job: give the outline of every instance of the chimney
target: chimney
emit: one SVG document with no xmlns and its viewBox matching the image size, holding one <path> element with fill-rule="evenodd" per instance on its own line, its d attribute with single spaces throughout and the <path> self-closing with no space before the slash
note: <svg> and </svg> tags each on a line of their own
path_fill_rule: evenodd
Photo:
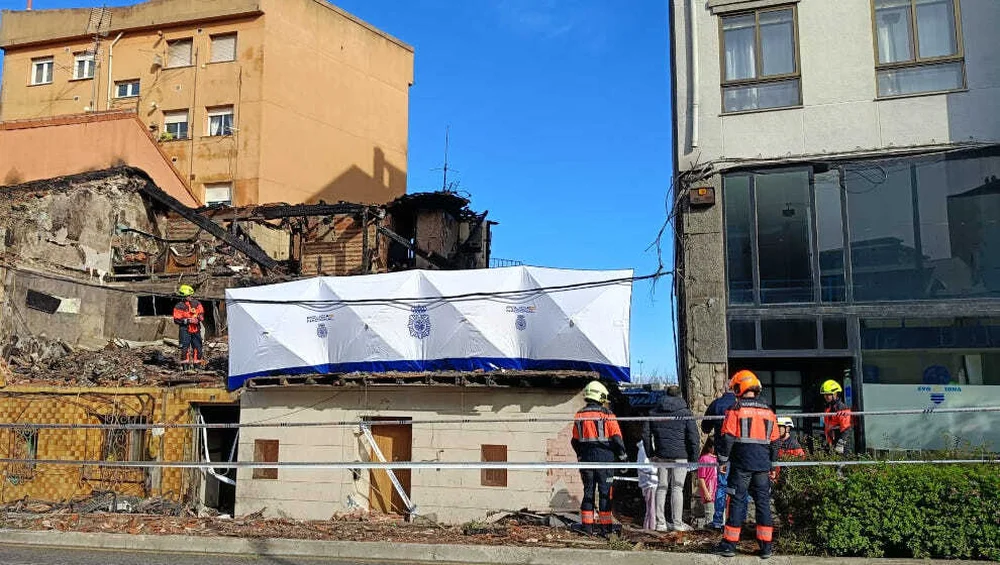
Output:
<svg viewBox="0 0 1000 565">
<path fill-rule="evenodd" d="M 33 4 L 33 0 L 27 0 L 27 3 L 26 10 L 30 11 L 31 9 L 32 11 Z"/>
</svg>

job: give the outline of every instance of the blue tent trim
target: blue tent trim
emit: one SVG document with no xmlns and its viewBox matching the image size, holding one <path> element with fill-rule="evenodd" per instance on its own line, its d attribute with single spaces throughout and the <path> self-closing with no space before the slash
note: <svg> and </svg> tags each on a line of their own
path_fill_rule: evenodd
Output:
<svg viewBox="0 0 1000 565">
<path fill-rule="evenodd" d="M 415 360 L 339 363 L 283 368 L 229 376 L 227 382 L 229 390 L 235 390 L 244 386 L 247 380 L 258 377 L 290 375 L 327 374 L 403 372 L 476 371 L 497 371 L 501 370 L 524 371 L 595 371 L 603 378 L 618 382 L 630 382 L 630 368 L 612 365 L 569 360 L 542 360 L 523 358 L 492 358 L 480 357 L 427 360 L 419 361 Z"/>
</svg>

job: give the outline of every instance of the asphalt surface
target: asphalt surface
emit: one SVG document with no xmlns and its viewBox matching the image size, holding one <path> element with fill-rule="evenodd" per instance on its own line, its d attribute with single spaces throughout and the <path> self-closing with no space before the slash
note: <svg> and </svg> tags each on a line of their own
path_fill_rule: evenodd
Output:
<svg viewBox="0 0 1000 565">
<path fill-rule="evenodd" d="M 27 546 L 6 545 L 0 544 L 0 565 L 407 565 L 401 562 L 342 560 L 330 560 L 310 558 L 263 557 L 163 553 L 84 550 Z"/>
</svg>

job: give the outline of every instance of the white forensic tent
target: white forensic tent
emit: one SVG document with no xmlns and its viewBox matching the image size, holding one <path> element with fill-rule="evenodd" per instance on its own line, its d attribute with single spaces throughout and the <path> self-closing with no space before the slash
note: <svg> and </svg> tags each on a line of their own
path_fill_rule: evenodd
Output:
<svg viewBox="0 0 1000 565">
<path fill-rule="evenodd" d="M 259 376 L 317 373 L 526 370 L 593 370 L 612 380 L 629 381 L 629 337 L 632 270 L 592 271 L 528 267 L 505 268 L 457 271 L 409 271 L 376 275 L 318 278 L 226 291 L 229 332 L 229 388 L 240 388 L 247 379 Z"/>
</svg>

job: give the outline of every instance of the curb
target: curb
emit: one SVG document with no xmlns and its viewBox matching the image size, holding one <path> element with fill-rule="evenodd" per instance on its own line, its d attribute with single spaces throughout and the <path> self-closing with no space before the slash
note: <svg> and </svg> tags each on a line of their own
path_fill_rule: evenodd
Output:
<svg viewBox="0 0 1000 565">
<path fill-rule="evenodd" d="M 525 547 L 363 542 L 162 535 L 136 535 L 42 531 L 0 530 L 0 545 L 42 546 L 81 549 L 139 551 L 181 554 L 201 554 L 313 558 L 370 562 L 395 561 L 413 564 L 422 563 L 541 565 L 563 565 L 567 563 L 612 562 L 616 565 L 656 565 L 689 564 L 693 565 L 762 563 L 757 557 L 745 556 L 729 559 L 703 554 L 643 551 L 635 552 L 589 549 L 550 549 Z M 776 556 L 767 562 L 777 565 L 803 565 L 820 562 L 829 565 L 926 565 L 935 561 L 850 558 L 823 558 L 796 556 Z M 947 563 L 986 563 L 951 561 Z"/>
</svg>

